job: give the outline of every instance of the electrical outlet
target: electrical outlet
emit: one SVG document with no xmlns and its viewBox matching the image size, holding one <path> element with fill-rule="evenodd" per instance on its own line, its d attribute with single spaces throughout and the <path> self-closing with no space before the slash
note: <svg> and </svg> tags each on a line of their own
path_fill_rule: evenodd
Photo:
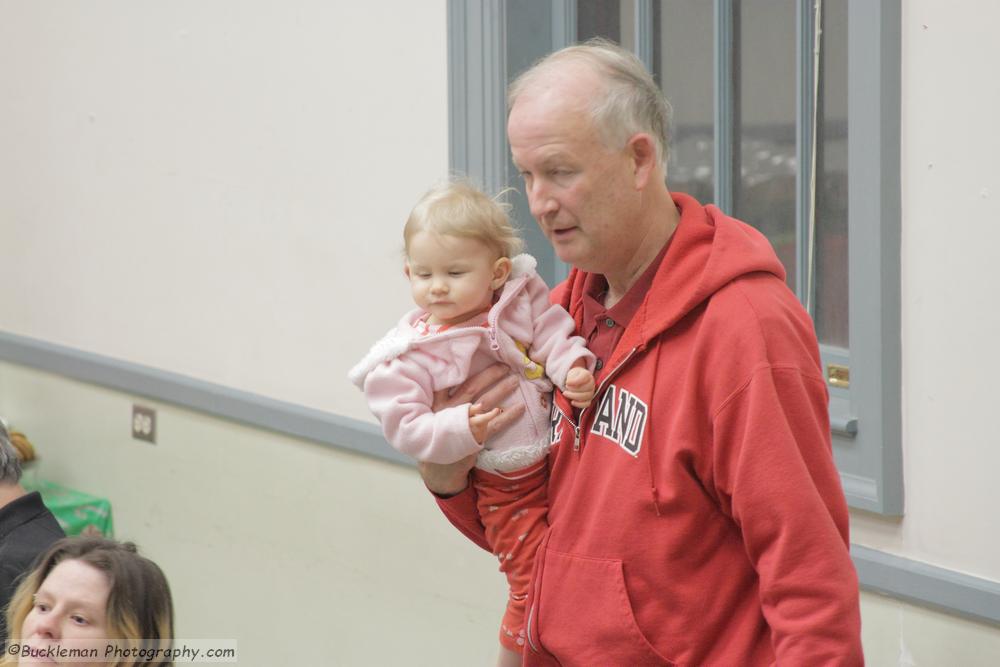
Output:
<svg viewBox="0 0 1000 667">
<path fill-rule="evenodd" d="M 133 404 L 132 417 L 132 438 L 145 441 L 155 444 L 156 428 L 156 413 L 154 409 L 138 405 Z"/>
</svg>

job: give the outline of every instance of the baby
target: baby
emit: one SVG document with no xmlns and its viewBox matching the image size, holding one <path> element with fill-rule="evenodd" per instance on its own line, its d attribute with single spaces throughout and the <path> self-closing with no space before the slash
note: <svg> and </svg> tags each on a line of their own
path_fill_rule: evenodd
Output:
<svg viewBox="0 0 1000 667">
<path fill-rule="evenodd" d="M 510 593 L 500 632 L 501 664 L 519 664 L 525 636 L 524 608 L 534 555 L 546 528 L 546 490 L 550 395 L 555 383 L 575 407 L 585 407 L 594 396 L 593 357 L 580 337 L 573 336 L 574 322 L 564 310 L 548 301 L 549 290 L 536 271 L 533 257 L 516 254 L 522 245 L 502 206 L 467 183 L 451 182 L 428 191 L 413 209 L 404 227 L 405 271 L 417 309 L 410 312 L 348 373 L 352 381 L 364 391 L 390 445 L 419 461 L 448 465 L 478 452 L 472 479 L 487 540 L 509 582 Z M 503 405 L 485 412 L 479 404 L 466 404 L 432 412 L 433 392 L 452 387 L 498 361 L 507 364 L 521 383 Z M 513 405 L 524 405 L 523 417 L 487 439 L 489 422 Z"/>
</svg>

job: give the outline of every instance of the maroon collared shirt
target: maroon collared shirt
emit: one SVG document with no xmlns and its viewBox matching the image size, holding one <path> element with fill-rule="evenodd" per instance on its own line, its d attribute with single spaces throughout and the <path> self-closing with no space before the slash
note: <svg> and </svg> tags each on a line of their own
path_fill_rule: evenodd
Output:
<svg viewBox="0 0 1000 667">
<path fill-rule="evenodd" d="M 657 256 L 649 265 L 620 301 L 610 308 L 605 308 L 603 302 L 607 292 L 608 285 L 604 276 L 600 274 L 590 274 L 585 278 L 583 301 L 583 318 L 580 333 L 587 342 L 587 346 L 597 358 L 595 371 L 600 371 L 608 360 L 629 323 L 641 305 L 670 244 L 669 238 Z"/>
</svg>

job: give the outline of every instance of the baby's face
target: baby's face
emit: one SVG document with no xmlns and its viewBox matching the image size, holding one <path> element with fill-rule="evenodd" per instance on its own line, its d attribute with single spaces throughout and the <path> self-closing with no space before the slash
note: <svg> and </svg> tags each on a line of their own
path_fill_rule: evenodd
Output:
<svg viewBox="0 0 1000 667">
<path fill-rule="evenodd" d="M 494 292 L 503 282 L 503 277 L 496 273 L 497 259 L 492 250 L 478 240 L 458 236 L 440 235 L 421 230 L 410 238 L 406 267 L 415 303 L 430 314 L 429 323 L 451 325 L 461 323 L 490 308 Z"/>
</svg>

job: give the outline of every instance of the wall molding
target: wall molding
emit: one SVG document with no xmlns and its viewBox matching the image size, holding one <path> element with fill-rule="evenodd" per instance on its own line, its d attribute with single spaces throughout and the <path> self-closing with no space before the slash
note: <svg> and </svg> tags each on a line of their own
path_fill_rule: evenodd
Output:
<svg viewBox="0 0 1000 667">
<path fill-rule="evenodd" d="M 129 394 L 145 397 L 247 425 L 308 440 L 398 464 L 412 465 L 412 461 L 387 445 L 377 425 L 140 365 L 0 331 L 0 360 Z M 858 545 L 852 545 L 851 552 L 863 589 L 973 620 L 1000 626 L 1000 583 L 971 576 Z"/>
<path fill-rule="evenodd" d="M 915 604 L 985 623 L 1000 625 L 1000 582 L 995 582 L 898 556 L 859 545 L 851 545 L 851 553 L 863 589 Z"/>
<path fill-rule="evenodd" d="M 0 331 L 0 360 L 48 372 L 76 380 L 175 405 L 214 416 L 374 457 L 395 463 L 411 464 L 409 459 L 388 445 L 377 425 L 170 372 Z"/>
</svg>

